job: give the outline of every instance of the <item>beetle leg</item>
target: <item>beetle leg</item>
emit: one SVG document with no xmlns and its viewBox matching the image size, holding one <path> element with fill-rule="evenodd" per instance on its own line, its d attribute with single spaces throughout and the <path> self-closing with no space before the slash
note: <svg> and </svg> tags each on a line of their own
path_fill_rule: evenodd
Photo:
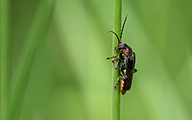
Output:
<svg viewBox="0 0 192 120">
<path fill-rule="evenodd" d="M 111 56 L 106 58 L 106 60 L 108 60 L 112 58 L 117 58 L 119 61 L 119 57 L 118 59 L 117 55 L 113 55 Z"/>
<path fill-rule="evenodd" d="M 115 69 L 117 69 L 120 64 L 120 60 L 118 60 L 118 62 L 114 60 L 111 61 L 114 63 L 115 63 Z"/>
<path fill-rule="evenodd" d="M 117 62 L 118 61 L 113 60 L 112 59 L 113 64 L 114 62 L 116 66 Z"/>
<path fill-rule="evenodd" d="M 134 73 L 138 72 L 136 71 L 138 70 L 134 68 Z"/>
<path fill-rule="evenodd" d="M 116 91 L 116 88 L 121 76 L 120 75 L 117 79 L 116 84 L 115 82 L 115 87 L 114 87 Z"/>
<path fill-rule="evenodd" d="M 123 59 L 124 59 L 122 55 L 123 53 L 121 50 L 119 53 L 119 59 L 117 60 L 119 60 L 116 65 L 115 68 L 116 69 L 119 67 L 120 63 L 120 61 L 121 63 Z"/>
<path fill-rule="evenodd" d="M 120 64 L 120 60 L 119 59 L 117 63 L 116 61 L 115 68 L 116 70 L 118 68 Z"/>
<path fill-rule="evenodd" d="M 118 60 L 118 62 L 114 60 L 111 61 L 114 63 L 115 63 L 115 69 L 117 69 L 119 65 L 120 62 Z"/>
<path fill-rule="evenodd" d="M 106 60 L 113 58 L 117 58 L 119 60 L 123 60 L 123 56 L 121 55 L 124 53 L 120 52 L 119 52 L 118 56 L 119 54 L 119 58 L 117 55 L 113 55 L 109 57 L 106 58 Z"/>
<path fill-rule="evenodd" d="M 113 55 L 109 57 L 105 60 L 107 60 L 113 58 L 117 58 L 118 60 L 118 62 L 114 60 L 111 61 L 114 63 L 115 63 L 115 69 L 117 69 L 119 67 L 120 63 L 120 58 L 117 57 L 119 56 Z"/>
</svg>

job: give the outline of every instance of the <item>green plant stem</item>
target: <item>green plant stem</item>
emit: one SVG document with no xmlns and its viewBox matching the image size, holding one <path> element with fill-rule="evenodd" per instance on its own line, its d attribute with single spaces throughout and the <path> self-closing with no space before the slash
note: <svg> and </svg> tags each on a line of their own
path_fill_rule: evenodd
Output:
<svg viewBox="0 0 192 120">
<path fill-rule="evenodd" d="M 9 89 L 10 71 L 10 47 L 9 30 L 9 0 L 1 0 L 0 3 L 0 49 L 1 47 L 0 54 L 0 89 L 0 109 L 0 119 L 2 120 L 6 120 L 8 116 L 9 102 L 10 89 Z"/>
<path fill-rule="evenodd" d="M 113 97 L 112 106 L 112 120 L 120 120 L 120 84 L 118 84 L 116 90 L 114 88 L 115 83 L 117 79 L 119 76 L 119 68 L 117 69 L 116 70 L 114 66 L 112 72 L 113 77 L 112 75 L 113 85 L 112 87 L 113 91 L 112 89 L 113 94 L 112 92 Z M 118 36 L 120 36 L 121 28 L 121 2 L 122 4 L 121 0 L 114 0 L 114 16 L 113 14 L 114 20 L 114 32 L 117 33 Z M 115 46 L 119 45 L 118 44 L 118 41 L 115 35 L 114 34 L 113 41 L 113 48 L 112 46 L 113 50 L 112 49 L 113 53 L 113 54 L 118 55 L 118 51 L 114 51 Z"/>
</svg>

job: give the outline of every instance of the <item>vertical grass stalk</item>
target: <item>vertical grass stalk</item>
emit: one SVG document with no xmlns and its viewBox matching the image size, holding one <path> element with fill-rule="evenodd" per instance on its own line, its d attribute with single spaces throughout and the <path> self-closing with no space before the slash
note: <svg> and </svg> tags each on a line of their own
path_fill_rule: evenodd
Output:
<svg viewBox="0 0 192 120">
<path fill-rule="evenodd" d="M 115 90 L 114 91 L 114 86 L 117 79 L 119 75 L 119 68 L 117 69 L 116 70 L 114 66 L 113 65 L 112 76 L 113 74 L 112 79 L 113 83 L 112 88 L 113 86 L 112 90 L 113 94 L 112 92 L 112 120 L 120 120 L 120 84 L 117 85 L 117 89 Z M 121 0 L 114 0 L 114 5 L 113 9 L 114 9 L 113 17 L 114 17 L 113 19 L 114 23 L 113 28 L 114 30 L 113 31 L 119 36 L 120 36 L 121 28 L 121 2 L 122 4 Z M 115 35 L 114 34 L 113 40 L 113 44 L 112 48 L 113 54 L 118 55 L 118 51 L 114 51 L 115 46 L 118 44 L 118 41 Z"/>
<path fill-rule="evenodd" d="M 8 116 L 9 104 L 10 96 L 9 98 L 10 92 L 9 86 L 10 76 L 10 42 L 9 35 L 10 37 L 9 31 L 10 33 L 9 24 L 9 0 L 0 0 L 0 89 L 0 109 L 0 120 L 6 120 Z"/>
</svg>

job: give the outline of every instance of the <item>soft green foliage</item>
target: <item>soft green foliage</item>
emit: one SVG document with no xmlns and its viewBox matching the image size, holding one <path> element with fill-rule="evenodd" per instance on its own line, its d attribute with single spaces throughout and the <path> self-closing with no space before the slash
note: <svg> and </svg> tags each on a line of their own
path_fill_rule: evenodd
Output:
<svg viewBox="0 0 192 120">
<path fill-rule="evenodd" d="M 40 41 L 37 44 L 36 52 L 34 56 L 34 60 L 31 68 L 26 86 L 21 104 L 17 110 L 21 110 L 20 120 L 39 120 L 43 119 L 48 120 L 111 120 L 111 97 L 112 85 L 111 81 L 112 77 L 112 63 L 104 59 L 112 54 L 112 35 L 106 33 L 113 28 L 113 1 L 107 0 L 102 1 L 92 0 L 57 0 L 53 13 L 53 17 L 46 22 L 50 23 L 44 26 L 49 32 L 42 33 Z M 122 1 L 122 22 L 127 13 L 129 14 L 123 34 L 122 41 L 133 47 L 133 49 L 136 54 L 136 67 L 138 71 L 134 74 L 132 88 L 123 97 L 121 94 L 121 120 L 191 120 L 192 118 L 192 59 L 192 33 L 191 0 L 170 0 L 166 1 L 152 0 L 142 0 L 132 1 Z M 18 83 L 19 77 L 22 73 L 17 73 L 22 69 L 21 62 L 23 50 L 26 40 L 29 30 L 33 24 L 34 19 L 40 3 L 38 0 L 22 0 L 20 1 L 11 1 L 10 12 L 11 24 L 10 28 L 11 48 L 11 82 L 9 82 L 10 89 L 13 93 Z M 46 26 L 51 25 L 50 29 Z"/>
<path fill-rule="evenodd" d="M 39 42 L 43 42 L 44 36 L 47 32 L 46 33 L 47 30 L 46 29 L 50 20 L 51 20 L 49 16 L 53 17 L 52 16 L 52 13 L 53 9 L 52 9 L 54 4 L 50 3 L 45 2 L 47 1 L 42 0 L 39 4 L 34 16 L 31 24 L 29 27 L 29 29 L 24 42 L 23 48 L 22 48 L 19 60 L 18 66 L 16 70 L 16 74 L 18 77 L 18 78 L 14 76 L 14 78 L 17 82 L 15 87 L 13 87 L 13 95 L 11 103 L 10 118 L 8 119 L 13 120 L 17 120 L 18 119 L 17 116 L 19 116 L 23 101 L 24 97 L 27 87 L 29 79 L 33 65 L 37 49 L 38 44 Z M 53 5 L 48 5 L 51 4 Z"/>
<path fill-rule="evenodd" d="M 0 119 L 2 120 L 6 120 L 8 115 L 10 92 L 9 88 L 8 88 L 10 80 L 10 50 L 11 46 L 10 41 L 10 34 L 9 23 L 10 25 L 9 16 L 9 7 L 10 5 L 8 0 L 1 0 L 0 3 L 0 74 L 1 72 L 0 77 Z"/>
</svg>

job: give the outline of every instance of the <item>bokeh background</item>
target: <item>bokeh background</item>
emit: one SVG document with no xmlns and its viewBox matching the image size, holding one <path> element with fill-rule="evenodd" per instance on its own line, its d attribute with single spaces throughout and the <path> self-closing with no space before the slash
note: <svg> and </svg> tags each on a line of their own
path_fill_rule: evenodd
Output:
<svg viewBox="0 0 192 120">
<path fill-rule="evenodd" d="M 33 66 L 30 75 L 22 105 L 20 120 L 111 120 L 112 76 L 112 62 L 104 60 L 112 54 L 112 34 L 106 34 L 109 30 L 113 30 L 113 0 L 57 0 L 54 4 L 53 15 L 50 19 L 47 29 L 48 33 L 44 34 L 44 40 L 38 44 Z M 122 23 L 128 12 L 128 19 L 124 31 L 122 41 L 133 47 L 133 49 L 136 54 L 136 67 L 138 72 L 134 74 L 133 82 L 131 90 L 121 97 L 121 120 L 192 120 L 192 37 L 192 0 L 122 0 Z M 37 10 L 40 0 L 11 0 L 11 27 L 12 79 L 13 87 L 16 83 L 15 78 L 20 62 L 23 44 Z"/>
</svg>

